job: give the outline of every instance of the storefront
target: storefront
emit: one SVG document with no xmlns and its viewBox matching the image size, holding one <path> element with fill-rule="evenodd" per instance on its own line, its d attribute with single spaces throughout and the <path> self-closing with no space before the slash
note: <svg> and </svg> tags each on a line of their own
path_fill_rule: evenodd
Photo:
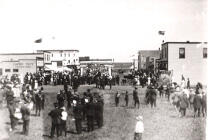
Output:
<svg viewBox="0 0 210 140">
<path fill-rule="evenodd" d="M 10 77 L 14 74 L 20 75 L 23 76 L 28 72 L 29 73 L 33 73 L 37 72 L 37 60 L 21 60 L 19 61 L 4 61 L 0 63 L 1 67 L 0 65 L 0 70 L 2 71 L 2 75 L 6 76 L 6 75 Z"/>
</svg>

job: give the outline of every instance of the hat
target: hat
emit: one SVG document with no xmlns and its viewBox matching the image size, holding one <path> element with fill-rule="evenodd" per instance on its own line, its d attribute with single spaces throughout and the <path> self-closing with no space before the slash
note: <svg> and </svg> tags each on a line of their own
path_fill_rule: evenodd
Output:
<svg viewBox="0 0 210 140">
<path fill-rule="evenodd" d="M 140 115 L 135 118 L 139 121 L 143 121 L 143 116 Z"/>
</svg>

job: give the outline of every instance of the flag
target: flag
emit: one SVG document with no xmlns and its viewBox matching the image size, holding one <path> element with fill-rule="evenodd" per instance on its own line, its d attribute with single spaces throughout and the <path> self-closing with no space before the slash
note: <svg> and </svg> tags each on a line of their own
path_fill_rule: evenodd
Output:
<svg viewBox="0 0 210 140">
<path fill-rule="evenodd" d="M 160 35 L 164 35 L 165 33 L 165 31 L 158 31 L 159 36 Z"/>
<path fill-rule="evenodd" d="M 35 40 L 34 43 L 41 43 L 42 42 L 42 38 Z"/>
</svg>

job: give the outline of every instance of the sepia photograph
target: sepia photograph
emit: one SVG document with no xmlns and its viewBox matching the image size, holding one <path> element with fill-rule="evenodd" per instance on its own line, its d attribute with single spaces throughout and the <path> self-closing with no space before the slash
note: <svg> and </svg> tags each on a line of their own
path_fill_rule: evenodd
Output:
<svg viewBox="0 0 210 140">
<path fill-rule="evenodd" d="M 206 140 L 210 137 L 207 132 L 209 126 L 207 114 L 208 58 L 208 0 L 0 0 L 0 140 Z"/>
</svg>

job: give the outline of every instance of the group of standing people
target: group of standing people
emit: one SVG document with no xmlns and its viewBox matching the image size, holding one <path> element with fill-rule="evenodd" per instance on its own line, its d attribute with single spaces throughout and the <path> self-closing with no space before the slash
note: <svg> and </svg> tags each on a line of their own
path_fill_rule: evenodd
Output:
<svg viewBox="0 0 210 140">
<path fill-rule="evenodd" d="M 27 83 L 22 83 L 20 82 L 21 80 L 17 78 L 13 78 L 12 80 L 5 79 L 1 81 L 1 94 L 3 97 L 3 101 L 0 103 L 6 102 L 9 113 L 9 116 L 11 124 L 11 128 L 9 129 L 11 132 L 15 130 L 17 125 L 19 121 L 23 120 L 23 128 L 22 133 L 26 135 L 30 134 L 29 133 L 29 128 L 30 116 L 32 112 L 32 110 L 35 110 L 35 114 L 39 116 L 40 116 L 40 113 L 41 109 L 44 109 L 44 100 L 45 97 L 42 86 L 39 90 L 37 86 L 32 86 L 32 83 L 28 81 L 24 81 Z"/>
<path fill-rule="evenodd" d="M 57 133 L 57 137 L 61 136 L 63 131 L 64 132 L 66 137 L 68 124 L 67 121 L 72 117 L 75 123 L 76 132 L 77 134 L 81 134 L 84 129 L 89 132 L 94 130 L 95 128 L 95 121 L 96 123 L 98 128 L 101 128 L 103 125 L 103 107 L 104 105 L 103 98 L 98 91 L 93 91 L 89 89 L 81 95 L 80 96 L 76 90 L 76 92 L 70 88 L 69 87 L 67 91 L 63 90 L 59 90 L 61 91 L 57 94 L 57 101 L 58 102 L 54 103 L 55 108 L 49 113 L 49 115 L 52 119 L 51 133 L 50 136 L 54 138 L 55 131 L 55 129 Z M 83 124 L 87 124 L 84 127 Z"/>
</svg>

